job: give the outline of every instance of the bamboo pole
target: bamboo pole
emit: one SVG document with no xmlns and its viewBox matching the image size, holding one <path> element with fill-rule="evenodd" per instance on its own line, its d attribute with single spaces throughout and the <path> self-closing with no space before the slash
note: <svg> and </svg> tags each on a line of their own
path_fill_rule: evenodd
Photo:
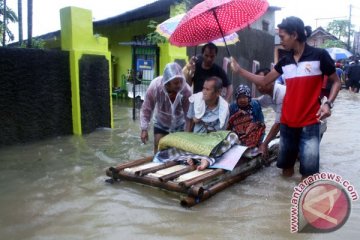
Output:
<svg viewBox="0 0 360 240">
<path fill-rule="evenodd" d="M 197 168 L 196 167 L 195 165 L 191 166 L 188 166 L 185 168 L 175 172 L 159 177 L 159 180 L 162 182 L 166 182 L 168 181 L 176 178 L 183 174 L 193 171 Z"/>
<path fill-rule="evenodd" d="M 216 177 L 225 173 L 226 170 L 222 169 L 217 169 L 215 170 L 205 174 L 188 180 L 181 182 L 179 182 L 179 185 L 183 187 L 189 187 L 195 184 L 197 184 L 201 182 L 203 182 Z"/>
<path fill-rule="evenodd" d="M 148 156 L 148 157 L 143 158 L 128 162 L 119 164 L 115 167 L 111 167 L 106 170 L 106 175 L 110 177 L 114 177 L 113 176 L 114 171 L 116 173 L 123 170 L 123 169 L 136 166 L 152 161 L 153 157 L 152 156 Z"/>
<path fill-rule="evenodd" d="M 107 170 L 107 175 L 115 179 L 120 179 L 127 180 L 176 192 L 187 194 L 187 196 L 181 199 L 180 204 L 185 207 L 191 207 L 207 199 L 231 185 L 246 178 L 246 177 L 255 172 L 263 166 L 268 166 L 276 159 L 277 155 L 278 146 L 272 146 L 269 150 L 270 157 L 267 159 L 263 159 L 259 156 L 251 160 L 244 160 L 231 172 L 221 169 L 217 169 L 203 175 L 178 183 L 169 180 L 171 180 L 193 170 L 190 166 L 175 172 L 163 176 L 159 178 L 156 177 L 146 176 L 146 171 L 153 172 L 170 166 L 161 165 L 162 168 L 155 170 L 155 167 L 146 169 L 139 171 L 138 175 L 123 171 L 123 169 L 140 165 L 152 161 L 152 156 L 121 164 Z M 169 164 L 172 166 L 173 162 Z M 203 183 L 207 182 L 206 185 Z"/>
<path fill-rule="evenodd" d="M 258 169 L 252 169 L 251 171 L 242 173 L 242 174 L 235 176 L 233 176 L 228 179 L 217 183 L 207 189 L 203 189 L 203 187 L 198 193 L 198 195 L 189 195 L 183 198 L 180 202 L 181 206 L 186 207 L 191 207 L 195 205 L 208 199 L 217 193 L 223 190 L 236 182 L 240 181 L 244 179 L 248 176 L 252 174 L 251 173 L 256 171 Z"/>
<path fill-rule="evenodd" d="M 208 199 L 217 193 L 221 191 L 235 183 L 245 179 L 246 177 L 259 170 L 264 164 L 272 162 L 276 160 L 276 156 L 271 156 L 265 163 L 261 157 L 256 158 L 252 161 L 244 163 L 237 167 L 233 173 L 231 173 L 221 181 L 207 188 L 201 187 L 197 195 L 190 194 L 180 200 L 180 205 L 184 207 L 191 207 L 195 205 Z"/>
<path fill-rule="evenodd" d="M 135 175 L 142 176 L 147 175 L 145 174 L 156 172 L 156 171 L 171 167 L 178 164 L 178 162 L 174 161 L 169 161 L 157 166 L 151 167 L 146 169 L 135 171 Z"/>
<path fill-rule="evenodd" d="M 166 182 L 161 182 L 158 178 L 147 176 L 138 176 L 124 171 L 120 171 L 118 174 L 119 179 L 131 181 L 155 187 L 157 187 L 171 191 L 179 192 L 180 193 L 187 193 L 188 189 L 181 186 L 176 183 L 170 181 Z"/>
<path fill-rule="evenodd" d="M 199 183 L 201 184 L 196 184 L 190 187 L 188 192 L 188 196 L 198 197 L 203 195 L 204 187 L 203 183 Z"/>
</svg>

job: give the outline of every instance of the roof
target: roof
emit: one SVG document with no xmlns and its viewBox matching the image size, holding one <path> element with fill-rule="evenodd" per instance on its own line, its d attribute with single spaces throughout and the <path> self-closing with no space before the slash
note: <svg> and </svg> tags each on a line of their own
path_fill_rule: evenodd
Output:
<svg viewBox="0 0 360 240">
<path fill-rule="evenodd" d="M 93 22 L 93 27 L 98 27 L 115 24 L 127 23 L 135 21 L 148 19 L 151 18 L 155 18 L 161 16 L 165 16 L 170 17 L 170 6 L 176 4 L 174 3 L 183 2 L 183 0 L 157 0 L 157 1 L 118 15 L 106 19 L 100 20 Z M 60 30 L 55 31 L 47 33 L 43 35 L 37 37 L 41 38 L 45 40 L 50 39 L 55 39 L 60 36 Z M 192 0 L 190 4 L 190 8 L 199 3 L 203 0 Z M 268 11 L 276 11 L 282 9 L 274 6 L 269 6 Z"/>
<path fill-rule="evenodd" d="M 97 21 L 93 22 L 93 26 L 96 27 L 107 26 L 105 25 L 116 24 L 127 23 L 135 21 L 141 20 L 163 16 L 170 16 L 170 6 L 174 4 L 183 1 L 181 0 L 157 0 L 157 1 L 129 11 L 120 14 L 112 17 Z M 55 38 L 60 36 L 60 30 L 55 31 L 47 33 L 38 37 L 45 39 L 50 39 Z M 193 0 L 191 4 L 196 4 L 202 1 L 200 0 Z"/>
<path fill-rule="evenodd" d="M 174 3 L 183 2 L 182 0 L 159 0 L 154 2 L 116 16 L 111 17 L 103 20 L 95 21 L 94 23 L 94 27 L 105 26 L 103 25 L 124 23 L 141 20 L 158 17 L 160 16 L 167 15 L 167 17 L 170 17 L 170 6 L 176 4 Z M 282 9 L 275 6 L 269 6 L 268 11 L 277 11 Z M 199 3 L 203 0 L 192 0 L 190 8 Z"/>
<path fill-rule="evenodd" d="M 165 15 L 170 16 L 170 6 L 178 2 L 183 2 L 180 0 L 159 0 L 154 2 L 135 9 L 109 18 L 97 21 L 94 22 L 94 27 L 105 26 L 103 25 L 124 23 L 153 18 Z M 197 0 L 195 1 L 199 2 L 201 1 Z"/>
<path fill-rule="evenodd" d="M 320 26 L 321 27 L 319 27 L 314 30 L 309 38 L 311 38 L 317 35 L 323 36 L 327 36 L 326 37 L 334 40 L 338 40 L 338 38 L 332 34 L 328 32 L 325 30 Z"/>
</svg>

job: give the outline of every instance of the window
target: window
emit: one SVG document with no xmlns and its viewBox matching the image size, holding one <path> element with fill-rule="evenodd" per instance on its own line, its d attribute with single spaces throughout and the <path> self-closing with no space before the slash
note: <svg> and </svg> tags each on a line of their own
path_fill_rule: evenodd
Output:
<svg viewBox="0 0 360 240">
<path fill-rule="evenodd" d="M 269 30 L 269 22 L 265 20 L 263 20 L 262 23 L 262 30 L 268 32 Z"/>
</svg>

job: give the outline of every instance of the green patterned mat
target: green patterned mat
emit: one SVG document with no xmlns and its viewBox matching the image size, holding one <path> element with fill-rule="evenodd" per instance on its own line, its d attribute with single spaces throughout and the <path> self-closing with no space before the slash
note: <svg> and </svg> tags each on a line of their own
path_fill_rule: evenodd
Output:
<svg viewBox="0 0 360 240">
<path fill-rule="evenodd" d="M 159 143 L 159 151 L 169 148 L 174 147 L 180 149 L 184 151 L 189 152 L 196 154 L 214 157 L 222 154 L 224 150 L 229 148 L 233 141 L 235 141 L 237 138 L 236 134 L 230 134 L 230 131 L 216 131 L 218 132 L 204 133 L 200 133 L 178 132 L 169 134 L 162 138 Z"/>
</svg>

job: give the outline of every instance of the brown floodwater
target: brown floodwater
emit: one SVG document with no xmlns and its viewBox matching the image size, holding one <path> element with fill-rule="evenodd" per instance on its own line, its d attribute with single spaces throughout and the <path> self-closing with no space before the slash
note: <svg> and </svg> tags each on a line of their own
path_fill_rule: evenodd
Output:
<svg viewBox="0 0 360 240">
<path fill-rule="evenodd" d="M 162 239 L 359 239 L 360 209 L 360 201 L 352 202 L 351 214 L 344 226 L 334 232 L 325 234 L 290 234 L 290 202 L 293 189 L 298 183 L 300 178 L 297 167 L 295 176 L 289 179 L 284 179 L 274 164 L 261 170 L 202 203 L 189 209 L 181 207 L 179 203 L 180 195 L 128 182 L 122 182 L 112 185 L 105 182 L 104 169 L 122 162 L 150 155 L 152 151 L 152 143 L 144 145 L 140 144 L 138 121 L 132 121 L 132 110 L 128 101 L 119 101 L 114 104 L 114 129 L 100 129 L 88 135 L 82 136 L 65 136 L 33 143 L 0 148 L 0 239 Z M 321 171 L 335 173 L 350 181 L 360 193 L 360 94 L 352 94 L 342 89 L 336 102 L 332 116 L 328 121 L 328 128 L 321 143 Z M 273 119 L 271 111 L 266 110 L 266 117 L 270 123 Z"/>
</svg>

